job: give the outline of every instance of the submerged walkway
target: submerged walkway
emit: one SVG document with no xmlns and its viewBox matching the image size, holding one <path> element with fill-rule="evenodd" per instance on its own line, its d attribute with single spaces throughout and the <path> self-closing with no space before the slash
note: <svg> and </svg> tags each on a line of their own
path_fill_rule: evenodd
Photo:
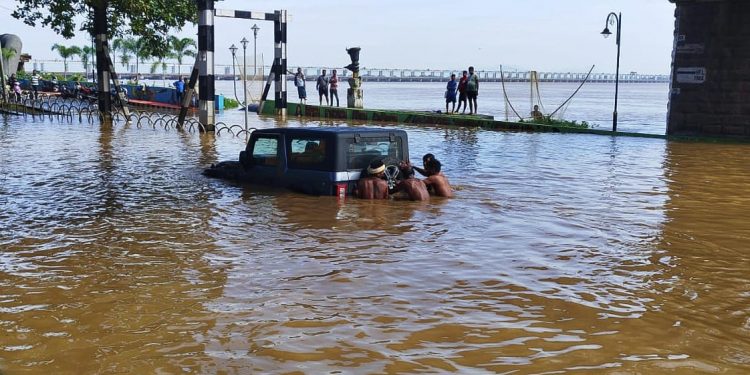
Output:
<svg viewBox="0 0 750 375">
<path fill-rule="evenodd" d="M 614 132 L 607 130 L 559 125 L 550 125 L 527 122 L 515 122 L 494 120 L 491 116 L 479 116 L 398 110 L 363 109 L 310 105 L 301 105 L 289 102 L 287 106 L 287 115 L 292 117 L 296 115 L 313 118 L 347 120 L 403 124 L 456 126 L 463 127 L 470 127 L 494 130 L 502 130 L 538 132 L 579 133 L 667 139 L 666 135 L 651 134 L 628 132 Z M 266 101 L 259 112 L 266 115 L 275 115 L 274 101 Z"/>
</svg>

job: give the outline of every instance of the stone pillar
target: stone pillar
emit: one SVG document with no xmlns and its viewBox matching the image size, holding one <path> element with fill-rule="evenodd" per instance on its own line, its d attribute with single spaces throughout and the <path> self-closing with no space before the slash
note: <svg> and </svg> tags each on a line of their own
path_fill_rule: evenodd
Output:
<svg viewBox="0 0 750 375">
<path fill-rule="evenodd" d="M 671 135 L 683 135 L 737 137 L 745 138 L 750 137 L 750 101 L 746 98 L 750 90 L 750 4 L 749 0 L 715 0 L 698 2 L 693 0 L 669 0 L 676 3 L 674 45 L 667 133 Z"/>
<path fill-rule="evenodd" d="M 361 89 L 361 78 L 359 74 L 359 57 L 360 47 L 355 47 L 346 50 L 350 56 L 352 63 L 345 67 L 353 72 L 352 77 L 348 79 L 350 87 L 347 91 L 347 108 L 363 108 L 363 93 Z"/>
</svg>

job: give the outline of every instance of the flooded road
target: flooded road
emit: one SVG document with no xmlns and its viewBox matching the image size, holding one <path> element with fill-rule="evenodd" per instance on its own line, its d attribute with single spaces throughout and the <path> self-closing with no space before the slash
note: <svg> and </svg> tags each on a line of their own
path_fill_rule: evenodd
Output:
<svg viewBox="0 0 750 375">
<path fill-rule="evenodd" d="M 4 374 L 159 373 L 492 373 L 503 372 L 534 373 L 743 373 L 750 365 L 750 194 L 750 145 L 693 143 L 573 134 L 537 134 L 408 127 L 413 163 L 428 151 L 438 156 L 457 191 L 454 199 L 435 199 L 428 203 L 345 201 L 205 179 L 199 172 L 212 162 L 236 158 L 245 140 L 224 133 L 212 136 L 119 125 L 113 127 L 31 119 L 6 121 L 0 125 L 0 372 Z M 286 122 L 251 115 L 251 127 L 342 125 L 337 123 L 291 119 Z"/>
</svg>

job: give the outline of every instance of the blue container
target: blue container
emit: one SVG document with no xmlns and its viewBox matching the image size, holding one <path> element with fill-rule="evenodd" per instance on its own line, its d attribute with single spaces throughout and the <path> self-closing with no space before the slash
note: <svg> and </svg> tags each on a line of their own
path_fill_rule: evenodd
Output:
<svg viewBox="0 0 750 375">
<path fill-rule="evenodd" d="M 215 109 L 219 111 L 223 111 L 224 109 L 224 95 L 222 94 L 218 94 L 220 95 L 215 95 Z"/>
</svg>

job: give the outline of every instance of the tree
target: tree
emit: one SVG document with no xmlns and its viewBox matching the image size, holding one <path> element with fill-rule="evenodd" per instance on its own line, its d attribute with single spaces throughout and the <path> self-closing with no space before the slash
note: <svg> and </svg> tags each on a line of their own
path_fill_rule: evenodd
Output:
<svg viewBox="0 0 750 375">
<path fill-rule="evenodd" d="M 84 76 L 88 78 L 89 65 L 90 59 L 95 51 L 95 49 L 90 46 L 87 45 L 80 48 L 81 52 L 79 56 L 80 56 L 81 61 L 84 68 Z"/>
<path fill-rule="evenodd" d="M 67 39 L 74 37 L 79 29 L 87 31 L 94 37 L 94 21 L 96 14 L 92 10 L 98 7 L 107 10 L 98 17 L 105 17 L 107 22 L 107 33 L 109 37 L 120 37 L 130 34 L 142 40 L 144 48 L 150 51 L 165 50 L 169 45 L 169 36 L 174 29 L 180 30 L 188 22 L 197 23 L 197 8 L 195 0 L 170 0 L 167 7 L 162 1 L 138 0 L 15 0 L 18 4 L 12 16 L 31 26 L 41 25 L 50 28 Z M 89 15 L 79 26 L 76 22 L 81 19 L 80 15 Z"/>
<path fill-rule="evenodd" d="M 74 56 L 80 56 L 82 53 L 81 49 L 77 46 L 70 46 L 70 47 L 55 43 L 51 49 L 52 51 L 57 50 L 59 54 L 63 59 L 64 63 L 64 75 L 67 79 L 68 65 L 68 59 Z"/>
<path fill-rule="evenodd" d="M 17 6 L 12 16 L 33 27 L 39 24 L 50 28 L 67 39 L 73 38 L 78 30 L 88 31 L 91 37 L 95 37 L 97 45 L 97 67 L 98 75 L 107 79 L 110 75 L 106 52 L 108 45 L 107 40 L 111 37 L 121 37 L 127 34 L 138 37 L 142 44 L 142 49 L 148 52 L 168 50 L 168 37 L 174 29 L 180 30 L 187 22 L 197 23 L 197 8 L 198 2 L 194 0 L 174 0 L 166 1 L 140 0 L 16 0 Z M 112 119 L 111 96 L 105 89 L 103 80 L 99 80 L 99 89 L 98 108 L 106 123 Z M 80 15 L 88 15 L 79 26 Z"/>
<path fill-rule="evenodd" d="M 190 48 L 198 48 L 194 39 L 188 38 L 178 38 L 174 36 L 170 36 L 171 51 L 178 63 L 178 75 L 182 74 L 181 73 L 181 66 L 183 57 L 187 56 L 190 57 L 194 57 L 197 55 L 196 51 Z"/>
<path fill-rule="evenodd" d="M 117 51 L 122 51 L 122 47 L 123 39 L 121 38 L 116 38 L 112 40 L 111 51 L 113 63 L 113 65 L 116 65 Z"/>
</svg>

